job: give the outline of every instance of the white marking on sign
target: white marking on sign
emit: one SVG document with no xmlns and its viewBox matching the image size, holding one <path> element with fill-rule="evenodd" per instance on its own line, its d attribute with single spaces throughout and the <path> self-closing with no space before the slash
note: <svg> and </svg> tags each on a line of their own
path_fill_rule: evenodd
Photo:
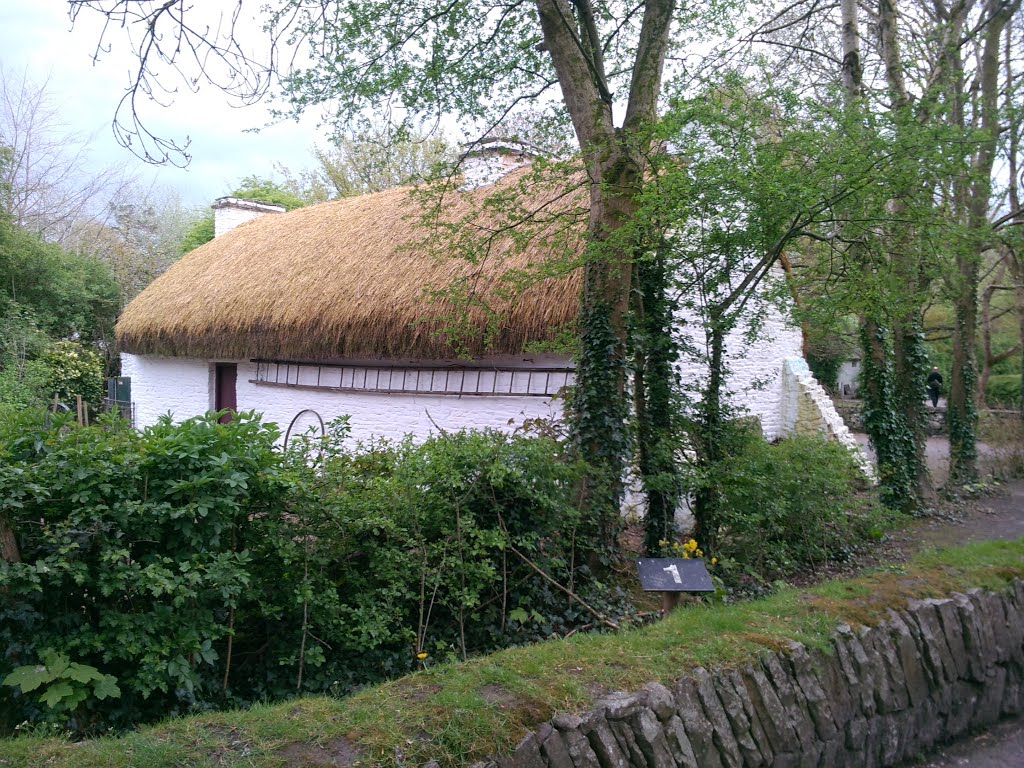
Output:
<svg viewBox="0 0 1024 768">
<path fill-rule="evenodd" d="M 679 584 L 683 583 L 676 563 L 669 566 L 662 569 L 662 570 L 671 574 L 675 583 Z"/>
</svg>

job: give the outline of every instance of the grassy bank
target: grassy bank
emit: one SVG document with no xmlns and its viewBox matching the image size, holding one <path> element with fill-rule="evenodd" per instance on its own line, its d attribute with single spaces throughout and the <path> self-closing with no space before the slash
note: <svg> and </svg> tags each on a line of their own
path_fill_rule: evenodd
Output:
<svg viewBox="0 0 1024 768">
<path fill-rule="evenodd" d="M 62 766 L 70 768 L 147 766 L 294 766 L 347 764 L 344 759 L 358 754 L 364 764 L 417 765 L 434 758 L 444 766 L 459 766 L 514 745 L 528 729 L 557 712 L 586 710 L 595 698 L 614 690 L 632 690 L 649 681 L 671 682 L 694 667 L 738 664 L 765 649 L 778 649 L 791 639 L 823 648 L 837 622 L 874 623 L 891 607 L 901 607 L 908 599 L 941 596 L 972 587 L 998 589 L 1024 574 L 1024 540 L 1013 542 L 986 542 L 919 556 L 908 564 L 889 567 L 853 580 L 832 582 L 808 589 L 788 589 L 761 601 L 722 607 L 693 606 L 678 611 L 660 623 L 611 635 L 578 635 L 565 640 L 509 650 L 460 664 L 433 668 L 340 700 L 318 697 L 238 711 L 175 719 L 125 735 L 75 743 L 30 735 L 0 742 L 0 765 L 13 767 Z"/>
</svg>

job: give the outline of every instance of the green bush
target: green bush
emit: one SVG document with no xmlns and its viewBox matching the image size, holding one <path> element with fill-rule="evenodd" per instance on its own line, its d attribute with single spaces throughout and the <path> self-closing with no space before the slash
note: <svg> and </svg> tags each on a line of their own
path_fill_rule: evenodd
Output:
<svg viewBox="0 0 1024 768">
<path fill-rule="evenodd" d="M 136 432 L 114 418 L 84 429 L 60 415 L 27 412 L 0 423 L 0 522 L 14 528 L 21 562 L 0 562 L 0 681 L 19 668 L 44 666 L 59 658 L 96 672 L 69 693 L 56 672 L 46 702 L 16 685 L 0 686 L 0 732 L 20 722 L 54 722 L 50 699 L 65 703 L 63 726 L 80 731 L 128 725 L 184 712 L 279 698 L 305 691 L 342 691 L 441 660 L 549 636 L 596 621 L 556 583 L 607 610 L 606 590 L 588 571 L 594 527 L 574 502 L 582 464 L 567 459 L 557 441 L 492 433 L 457 433 L 416 445 L 408 441 L 345 448 L 345 423 L 337 423 L 326 442 L 308 441 L 305 450 L 283 453 L 274 446 L 280 432 L 248 413 L 220 425 L 214 415 Z M 115 680 L 121 696 L 97 695 L 94 680 Z"/>
<path fill-rule="evenodd" d="M 717 555 L 724 564 L 766 579 L 773 579 L 826 561 L 846 559 L 865 538 L 879 535 L 877 514 L 859 494 L 863 478 L 852 457 L 842 445 L 817 436 L 792 436 L 774 444 L 755 438 L 747 440 L 740 451 L 712 471 L 710 481 L 717 484 L 722 494 Z"/>
<path fill-rule="evenodd" d="M 76 342 L 60 341 L 49 346 L 42 360 L 48 372 L 48 379 L 46 387 L 46 397 L 47 401 L 57 398 L 60 402 L 70 405 L 74 403 L 76 396 L 80 395 L 87 403 L 97 404 L 103 399 L 105 392 L 104 365 L 102 357 L 95 351 Z"/>
<path fill-rule="evenodd" d="M 998 408 L 1013 408 L 1020 407 L 1021 401 L 1021 376 L 1017 374 L 1006 374 L 1004 375 L 994 375 L 990 377 L 987 383 L 985 395 L 987 404 L 991 407 Z"/>
</svg>

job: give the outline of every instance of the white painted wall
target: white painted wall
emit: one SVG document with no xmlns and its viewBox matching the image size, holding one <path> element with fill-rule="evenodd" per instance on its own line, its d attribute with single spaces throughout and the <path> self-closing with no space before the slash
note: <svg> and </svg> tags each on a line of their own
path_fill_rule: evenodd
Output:
<svg viewBox="0 0 1024 768">
<path fill-rule="evenodd" d="M 822 385 L 814 378 L 805 359 L 797 356 L 785 360 L 783 366 L 783 393 L 782 414 L 786 432 L 795 432 L 799 434 L 820 433 L 840 443 L 851 452 L 866 477 L 873 482 L 877 480 L 871 461 L 837 411 L 831 398 Z"/>
<path fill-rule="evenodd" d="M 256 377 L 256 364 L 243 360 L 238 363 L 237 400 L 239 410 L 254 410 L 263 413 L 266 421 L 277 423 L 283 432 L 301 411 L 312 408 L 326 421 L 345 414 L 349 415 L 353 438 L 363 440 L 373 437 L 401 438 L 410 433 L 423 438 L 441 428 L 452 432 L 462 428 L 483 428 L 508 429 L 510 420 L 520 425 L 525 419 L 561 417 L 560 401 L 542 397 L 506 397 L 396 394 L 320 391 L 283 386 L 251 383 Z M 211 408 L 212 390 L 211 361 L 183 360 L 125 354 L 121 355 L 123 375 L 132 377 L 132 396 L 136 403 L 136 424 L 141 428 L 155 423 L 158 418 L 169 411 L 179 420 L 203 413 Z M 515 358 L 491 358 L 489 364 L 541 367 L 551 367 L 564 364 L 565 358 L 537 357 L 526 361 Z M 312 422 L 304 418 L 299 424 L 307 426 Z"/>
<path fill-rule="evenodd" d="M 445 430 L 489 427 L 507 430 L 510 420 L 518 424 L 527 419 L 561 417 L 561 402 L 544 397 L 425 395 L 322 391 L 267 384 L 250 383 L 257 378 L 256 364 L 242 359 L 238 364 L 237 399 L 239 410 L 256 410 L 285 430 L 300 410 L 314 409 L 327 421 L 339 415 L 350 414 L 353 437 L 363 440 L 372 436 L 399 438 L 409 433 L 423 437 L 436 431 L 431 420 Z M 728 337 L 729 363 L 732 373 L 728 386 L 734 402 L 760 418 L 766 438 L 775 438 L 787 433 L 783 402 L 783 360 L 800 355 L 801 332 L 775 311 L 766 320 L 754 344 L 747 344 L 738 330 Z M 201 414 L 212 407 L 212 361 L 140 356 L 122 354 L 122 372 L 131 378 L 138 427 L 149 426 L 169 410 L 177 420 Z M 488 357 L 486 364 L 502 367 L 558 367 L 570 364 L 566 358 L 556 356 L 514 357 Z M 685 383 L 707 375 L 701 367 L 681 363 L 678 367 Z"/>
<path fill-rule="evenodd" d="M 136 426 L 140 428 L 155 424 L 160 417 L 170 412 L 177 421 L 203 413 L 211 408 L 211 379 L 209 363 L 201 359 L 146 357 L 121 353 L 122 375 L 131 378 L 132 398 L 135 405 Z"/>
<path fill-rule="evenodd" d="M 767 313 L 754 340 L 748 343 L 741 328 L 736 329 L 726 337 L 726 361 L 730 372 L 726 382 L 727 397 L 732 405 L 745 409 L 748 414 L 759 417 L 765 438 L 776 439 L 790 431 L 783 414 L 784 387 L 783 360 L 800 356 L 802 349 L 801 331 L 776 309 L 772 308 Z M 685 360 L 676 365 L 684 384 L 706 379 L 707 371 L 704 367 Z M 691 343 L 703 343 L 703 332 L 687 331 Z"/>
<path fill-rule="evenodd" d="M 287 211 L 283 206 L 227 196 L 220 198 L 211 206 L 214 211 L 214 236 L 217 237 L 233 229 L 243 223 L 267 214 L 279 214 Z"/>
</svg>

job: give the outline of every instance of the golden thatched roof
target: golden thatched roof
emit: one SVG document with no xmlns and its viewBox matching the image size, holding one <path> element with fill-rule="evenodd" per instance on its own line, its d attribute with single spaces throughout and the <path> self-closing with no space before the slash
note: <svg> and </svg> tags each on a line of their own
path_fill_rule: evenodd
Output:
<svg viewBox="0 0 1024 768">
<path fill-rule="evenodd" d="M 437 237 L 428 245 L 429 231 L 420 224 L 423 208 L 405 188 L 265 216 L 244 224 L 186 255 L 128 305 L 116 326 L 120 348 L 131 353 L 210 358 L 270 358 L 313 359 L 385 357 L 446 358 L 459 350 L 445 331 L 459 302 L 427 293 L 465 284 L 487 309 L 475 306 L 466 317 L 472 332 L 461 337 L 469 354 L 520 352 L 526 343 L 553 339 L 578 314 L 579 272 L 539 281 L 523 293 L 507 297 L 501 277 L 508 270 L 528 269 L 544 261 L 553 236 L 541 227 L 537 236 L 515 247 L 509 237 L 491 235 L 486 257 L 476 263 L 437 255 Z M 450 197 L 443 206 L 450 223 L 471 216 L 480 228 L 489 215 L 477 216 L 483 191 Z M 551 193 L 543 207 L 569 210 L 568 199 Z M 483 340 L 489 317 L 497 317 L 497 332 L 488 344 Z M 567 247 L 576 251 L 579 240 Z"/>
</svg>

